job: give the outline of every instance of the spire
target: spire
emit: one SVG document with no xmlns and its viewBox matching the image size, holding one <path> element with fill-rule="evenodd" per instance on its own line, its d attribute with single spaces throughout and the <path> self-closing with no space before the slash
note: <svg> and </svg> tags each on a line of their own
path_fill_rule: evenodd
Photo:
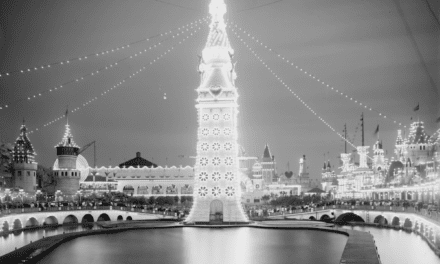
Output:
<svg viewBox="0 0 440 264">
<path fill-rule="evenodd" d="M 228 37 L 226 31 L 226 25 L 224 21 L 223 17 L 226 13 L 226 5 L 223 0 L 211 0 L 209 7 L 209 12 L 211 16 L 210 32 L 209 33 L 207 42 L 205 48 L 214 47 L 216 46 L 221 47 L 226 47 L 230 49 L 230 45 Z"/>
<path fill-rule="evenodd" d="M 70 147 L 79 148 L 73 140 L 73 137 L 71 133 L 69 124 L 67 123 L 66 122 L 65 128 L 65 132 L 61 142 L 55 147 Z"/>
<path fill-rule="evenodd" d="M 267 142 L 266 144 L 263 155 L 263 159 L 267 158 L 272 159 L 272 158 Z"/>
</svg>

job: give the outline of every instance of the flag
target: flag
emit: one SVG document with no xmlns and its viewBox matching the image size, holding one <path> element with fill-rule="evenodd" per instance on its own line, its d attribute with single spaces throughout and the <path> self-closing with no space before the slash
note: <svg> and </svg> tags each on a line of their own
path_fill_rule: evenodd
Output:
<svg viewBox="0 0 440 264">
<path fill-rule="evenodd" d="M 414 107 L 413 111 L 418 111 L 420 107 L 419 106 L 419 102 L 416 107 Z"/>
<path fill-rule="evenodd" d="M 439 123 L 440 122 L 440 118 L 439 116 L 436 120 L 436 123 Z"/>
<path fill-rule="evenodd" d="M 378 124 L 376 129 L 374 133 L 374 135 L 377 135 L 379 131 L 379 124 Z"/>
</svg>

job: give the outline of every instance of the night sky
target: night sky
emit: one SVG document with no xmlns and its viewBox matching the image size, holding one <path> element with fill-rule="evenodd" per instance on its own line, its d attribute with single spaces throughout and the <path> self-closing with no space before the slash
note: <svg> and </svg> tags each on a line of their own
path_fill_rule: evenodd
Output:
<svg viewBox="0 0 440 264">
<path fill-rule="evenodd" d="M 160 165 L 194 165 L 194 160 L 187 157 L 196 155 L 196 138 L 197 120 L 195 102 L 199 77 L 197 72 L 198 60 L 207 38 L 208 24 L 202 24 L 200 31 L 180 45 L 181 36 L 164 41 L 158 48 L 120 63 L 116 66 L 52 92 L 38 93 L 75 79 L 145 49 L 166 37 L 158 37 L 139 43 L 121 51 L 26 73 L 5 73 L 54 63 L 118 47 L 180 27 L 208 15 L 208 0 L 120 1 L 115 0 L 75 1 L 10 1 L 0 3 L 0 106 L 9 105 L 0 111 L 0 134 L 3 141 L 14 142 L 24 117 L 29 130 L 40 129 L 29 136 L 37 152 L 36 162 L 51 167 L 56 157 L 54 146 L 60 141 L 64 132 L 65 119 L 44 127 L 43 125 L 64 114 L 67 104 L 70 109 L 81 108 L 68 116 L 75 142 L 81 146 L 97 140 L 97 166 L 116 165 L 134 157 L 138 150 L 144 157 Z M 391 156 L 398 128 L 389 118 L 409 126 L 411 117 L 425 122 L 426 133 L 432 134 L 438 125 L 440 84 L 439 17 L 440 4 L 435 1 L 377 0 L 284 0 L 227 0 L 229 19 L 300 67 L 346 94 L 386 115 L 386 120 L 373 111 L 368 111 L 289 65 L 248 38 L 243 38 L 273 70 L 306 103 L 340 133 L 347 122 L 349 138 L 354 138 L 355 145 L 361 145 L 360 126 L 354 136 L 361 114 L 365 112 L 365 144 L 372 146 L 377 138 L 372 135 L 378 124 L 385 149 Z M 239 143 L 244 146 L 248 155 L 261 157 L 266 142 L 275 158 L 279 172 L 284 172 L 290 162 L 290 170 L 297 172 L 299 158 L 305 153 L 312 178 L 319 177 L 325 153 L 333 165 L 340 165 L 337 157 L 344 149 L 342 140 L 318 119 L 269 72 L 229 30 L 229 36 L 235 54 L 239 100 Z M 172 46 L 176 47 L 144 71 L 102 97 L 102 93 L 168 50 Z M 89 163 L 93 164 L 93 148 L 83 152 Z M 95 97 L 99 98 L 84 107 L 83 103 Z M 419 102 L 421 107 L 417 113 L 412 110 Z M 37 99 L 23 100 L 35 94 Z"/>
</svg>

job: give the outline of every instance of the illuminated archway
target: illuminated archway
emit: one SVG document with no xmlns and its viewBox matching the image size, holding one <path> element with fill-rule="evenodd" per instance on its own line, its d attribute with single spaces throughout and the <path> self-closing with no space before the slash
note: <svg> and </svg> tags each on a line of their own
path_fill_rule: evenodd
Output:
<svg viewBox="0 0 440 264">
<path fill-rule="evenodd" d="M 100 215 L 97 220 L 98 222 L 103 221 L 111 221 L 109 216 L 106 214 L 104 213 Z"/>
<path fill-rule="evenodd" d="M 78 218 L 76 216 L 72 215 L 68 215 L 64 220 L 63 223 L 63 225 L 78 224 Z"/>
<path fill-rule="evenodd" d="M 349 212 L 348 213 L 344 213 L 338 216 L 336 220 L 336 222 L 342 223 L 355 222 L 365 222 L 363 218 L 356 214 Z"/>
<path fill-rule="evenodd" d="M 384 216 L 380 215 L 378 216 L 374 219 L 374 223 L 382 225 L 388 225 L 388 221 Z"/>
<path fill-rule="evenodd" d="M 87 214 L 85 215 L 84 215 L 81 221 L 81 223 L 93 223 L 94 221 L 94 219 L 92 215 L 91 214 Z"/>
<path fill-rule="evenodd" d="M 36 218 L 32 217 L 28 219 L 25 225 L 25 227 L 34 227 L 39 225 L 38 220 L 37 222 Z"/>
<path fill-rule="evenodd" d="M 15 219 L 13 223 L 13 229 L 15 230 L 24 228 L 22 226 L 21 220 L 19 219 Z"/>
<path fill-rule="evenodd" d="M 44 225 L 58 225 L 58 221 L 56 217 L 52 216 L 50 216 L 46 218 L 43 224 Z"/>
<path fill-rule="evenodd" d="M 395 216 L 392 220 L 392 223 L 390 223 L 394 226 L 400 226 L 400 221 L 399 217 Z"/>
</svg>

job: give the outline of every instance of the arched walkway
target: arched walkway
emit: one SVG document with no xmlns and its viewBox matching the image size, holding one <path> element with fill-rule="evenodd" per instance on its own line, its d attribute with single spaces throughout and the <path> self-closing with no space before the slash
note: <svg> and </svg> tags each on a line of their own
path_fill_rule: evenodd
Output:
<svg viewBox="0 0 440 264">
<path fill-rule="evenodd" d="M 25 227 L 34 227 L 39 225 L 38 221 L 33 217 L 29 218 L 31 219 L 28 219 L 25 225 Z"/>
<path fill-rule="evenodd" d="M 68 215 L 65 219 L 64 218 L 63 225 L 74 224 L 78 224 L 78 218 L 76 216 L 72 215 Z"/>
<path fill-rule="evenodd" d="M 22 229 L 22 224 L 20 220 L 19 219 L 15 219 L 13 223 L 13 228 L 14 230 L 21 229 Z"/>
<path fill-rule="evenodd" d="M 131 215 L 130 217 L 129 215 L 126 219 L 127 221 L 131 221 L 132 219 Z"/>
<path fill-rule="evenodd" d="M 387 225 L 388 223 L 388 221 L 384 216 L 380 215 L 378 216 L 374 219 L 374 223 L 376 223 L 382 225 Z"/>
<path fill-rule="evenodd" d="M 120 214 L 117 218 L 118 221 L 123 221 L 123 218 Z"/>
<path fill-rule="evenodd" d="M 43 224 L 44 225 L 58 225 L 58 221 L 56 217 L 52 216 L 50 216 L 46 218 Z"/>
<path fill-rule="evenodd" d="M 93 223 L 94 221 L 94 219 L 92 215 L 91 214 L 87 214 L 85 215 L 84 215 L 81 221 L 81 223 Z"/>
<path fill-rule="evenodd" d="M 100 215 L 97 220 L 98 222 L 103 221 L 111 221 L 109 216 L 106 214 L 104 213 Z"/>
</svg>

